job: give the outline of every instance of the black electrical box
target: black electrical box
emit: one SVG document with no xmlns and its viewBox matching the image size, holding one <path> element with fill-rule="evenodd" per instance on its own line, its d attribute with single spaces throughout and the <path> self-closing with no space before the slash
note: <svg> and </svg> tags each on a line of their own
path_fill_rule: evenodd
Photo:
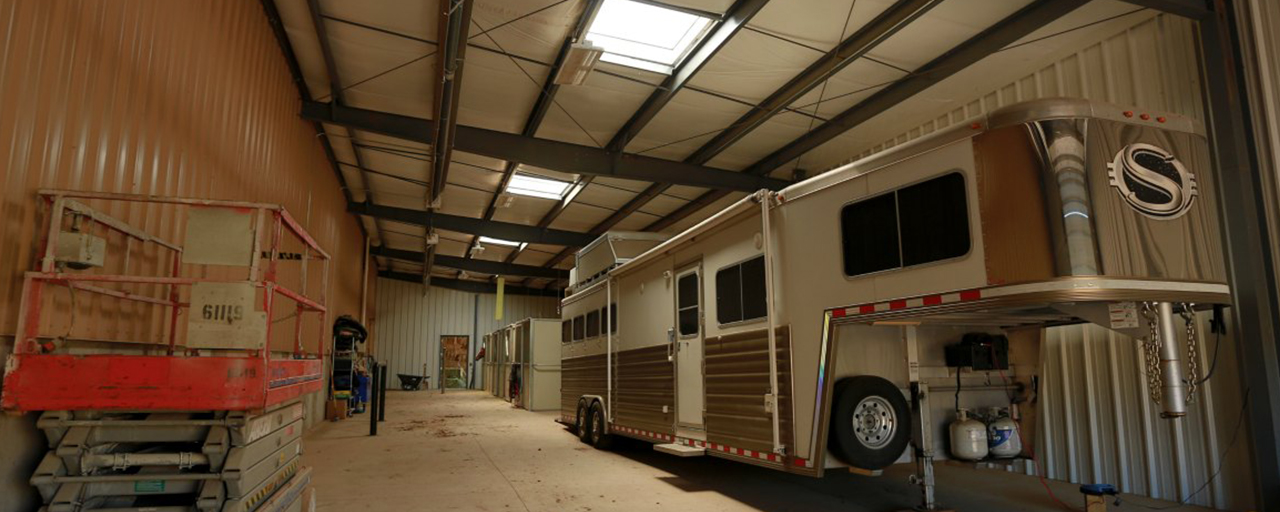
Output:
<svg viewBox="0 0 1280 512">
<path fill-rule="evenodd" d="M 1006 336 L 983 333 L 966 333 L 960 342 L 945 347 L 945 358 L 947 367 L 970 367 L 976 371 L 1003 369 L 1008 369 L 1008 340 Z"/>
</svg>

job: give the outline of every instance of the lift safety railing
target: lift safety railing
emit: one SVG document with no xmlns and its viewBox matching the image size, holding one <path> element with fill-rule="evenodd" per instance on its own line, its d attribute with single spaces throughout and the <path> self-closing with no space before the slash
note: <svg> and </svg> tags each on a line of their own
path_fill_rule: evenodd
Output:
<svg viewBox="0 0 1280 512">
<path fill-rule="evenodd" d="M 42 189 L 38 194 L 45 213 L 46 225 L 37 242 L 36 270 L 25 272 L 13 354 L 7 362 L 0 405 L 4 410 L 111 409 L 185 409 L 253 410 L 275 405 L 321 388 L 327 316 L 326 297 L 331 257 L 287 210 L 276 204 L 116 193 Z M 184 276 L 184 265 L 207 267 L 183 262 L 184 247 L 110 215 L 88 203 L 160 205 L 175 210 L 186 208 L 224 209 L 252 215 L 252 252 L 244 278 Z M 64 337 L 40 332 L 46 309 L 45 291 L 50 285 L 121 300 L 167 307 L 168 323 L 163 344 L 134 340 L 98 340 L 117 345 L 160 349 L 163 356 L 146 349 L 140 354 L 74 353 Z M 255 304 L 266 314 L 265 333 L 258 347 L 247 350 L 202 349 L 179 344 L 179 316 L 192 305 L 182 299 L 181 289 L 200 283 L 250 283 L 256 290 Z M 78 231 L 84 221 L 125 238 L 121 273 L 70 272 L 58 265 L 55 245 L 69 215 Z M 292 353 L 273 355 L 271 345 L 273 325 L 290 317 L 273 320 L 280 295 L 294 302 Z M 300 285 L 297 290 L 280 283 L 280 264 L 285 233 L 302 245 L 298 273 Z M 134 272 L 133 253 L 138 245 L 152 245 L 167 253 L 168 264 L 157 264 L 161 275 L 142 275 Z M 307 351 L 303 342 L 304 320 L 318 318 L 318 338 L 315 351 Z M 307 288 L 310 260 L 322 261 L 319 291 L 309 295 Z M 161 297 L 120 288 L 147 286 L 166 287 Z"/>
</svg>

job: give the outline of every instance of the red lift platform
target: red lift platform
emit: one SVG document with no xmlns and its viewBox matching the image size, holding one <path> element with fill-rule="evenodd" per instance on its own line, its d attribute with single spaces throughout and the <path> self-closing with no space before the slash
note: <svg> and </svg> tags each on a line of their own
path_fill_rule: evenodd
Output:
<svg viewBox="0 0 1280 512">
<path fill-rule="evenodd" d="M 330 257 L 284 207 L 272 204 L 105 193 L 50 190 L 40 192 L 47 225 L 39 241 L 35 269 L 25 274 L 15 348 L 6 363 L 0 407 L 7 411 L 97 410 L 262 411 L 322 389 L 327 317 L 325 302 Z M 151 340 L 86 340 L 50 331 L 69 313 L 74 327 L 77 293 L 145 305 L 132 307 L 164 318 L 145 317 L 141 322 L 163 326 Z M 243 301 L 204 302 L 194 311 L 192 304 L 200 295 L 192 289 L 238 290 Z M 140 223 L 186 237 L 181 246 L 110 214 L 144 219 Z M 308 295 L 308 264 L 323 264 L 315 297 Z M 71 308 L 56 305 L 50 291 L 59 287 L 70 290 Z M 314 347 L 304 348 L 304 321 L 319 321 L 306 327 L 319 333 Z M 275 325 L 291 318 L 293 326 L 292 347 Z M 108 313 L 92 307 L 95 322 Z M 272 313 L 283 310 L 290 314 L 277 320 Z M 282 273 L 297 283 L 285 286 Z M 190 315 L 197 315 L 204 324 L 196 325 Z M 185 231 L 181 225 L 183 213 L 188 218 Z M 236 247 L 239 240 L 252 247 Z M 210 254 L 193 254 L 197 248 Z"/>
</svg>

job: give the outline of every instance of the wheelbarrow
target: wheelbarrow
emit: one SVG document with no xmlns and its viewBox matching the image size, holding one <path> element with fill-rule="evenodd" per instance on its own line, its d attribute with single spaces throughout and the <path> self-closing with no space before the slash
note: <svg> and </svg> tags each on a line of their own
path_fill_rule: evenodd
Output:
<svg viewBox="0 0 1280 512">
<path fill-rule="evenodd" d="M 429 378 L 429 376 L 425 376 L 402 374 L 397 374 L 400 380 L 402 390 L 409 391 L 413 391 L 422 389 L 425 383 Z"/>
</svg>

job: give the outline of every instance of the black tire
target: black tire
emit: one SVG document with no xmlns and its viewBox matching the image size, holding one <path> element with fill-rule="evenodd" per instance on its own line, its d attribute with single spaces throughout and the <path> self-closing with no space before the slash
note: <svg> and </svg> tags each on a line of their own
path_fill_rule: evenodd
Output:
<svg viewBox="0 0 1280 512">
<path fill-rule="evenodd" d="M 590 420 L 588 424 L 589 438 L 589 443 L 598 449 L 605 450 L 611 448 L 613 441 L 613 436 L 605 432 L 606 423 L 607 421 L 602 407 L 598 401 L 593 403 L 590 409 Z"/>
<path fill-rule="evenodd" d="M 582 442 L 589 442 L 588 425 L 590 410 L 585 400 L 579 400 L 575 420 L 574 430 Z"/>
<path fill-rule="evenodd" d="M 910 439 L 911 427 L 910 408 L 901 391 L 889 381 L 880 377 L 867 375 L 843 379 L 835 384 L 828 444 L 832 453 L 846 463 L 863 470 L 879 470 L 891 465 L 902 455 Z"/>
</svg>

